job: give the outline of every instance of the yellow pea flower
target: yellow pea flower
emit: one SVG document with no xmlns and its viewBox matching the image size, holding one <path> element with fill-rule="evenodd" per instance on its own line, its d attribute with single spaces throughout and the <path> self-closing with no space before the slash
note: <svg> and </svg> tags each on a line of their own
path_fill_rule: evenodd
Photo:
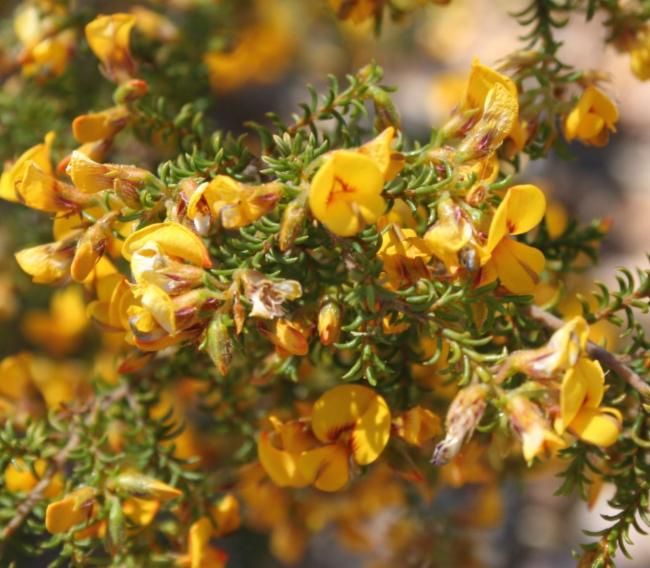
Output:
<svg viewBox="0 0 650 568">
<path fill-rule="evenodd" d="M 274 323 L 274 327 L 272 331 L 260 327 L 260 332 L 276 346 L 280 355 L 284 355 L 288 354 L 302 356 L 308 355 L 309 349 L 309 335 L 308 331 L 304 326 L 297 322 L 293 322 L 285 319 L 277 319 Z"/>
<path fill-rule="evenodd" d="M 233 494 L 229 493 L 221 498 L 210 510 L 210 514 L 216 526 L 216 530 L 214 532 L 215 536 L 220 537 L 233 532 L 237 530 L 241 525 L 240 510 L 240 505 L 238 500 Z"/>
<path fill-rule="evenodd" d="M 288 69 L 297 45 L 296 36 L 293 32 L 298 24 L 296 14 L 285 2 L 270 2 L 256 1 L 254 9 L 256 17 L 254 22 L 247 26 L 237 34 L 234 46 L 228 50 L 211 50 L 204 54 L 203 61 L 208 71 L 211 84 L 214 90 L 221 92 L 233 91 L 251 83 L 273 83 Z"/>
<path fill-rule="evenodd" d="M 78 211 L 85 205 L 90 204 L 90 199 L 75 188 L 58 180 L 52 175 L 43 170 L 34 161 L 27 164 L 21 182 L 14 188 L 19 201 L 32 209 L 52 213 L 68 213 Z"/>
<path fill-rule="evenodd" d="M 31 276 L 34 283 L 51 284 L 61 282 L 68 278 L 70 274 L 70 266 L 74 256 L 78 235 L 78 233 L 64 240 L 24 249 L 15 254 L 16 260 L 22 270 Z"/>
<path fill-rule="evenodd" d="M 29 407 L 29 401 L 34 391 L 31 375 L 30 364 L 31 366 L 31 356 L 27 353 L 22 353 L 15 355 L 6 357 L 0 360 L 0 375 L 3 379 L 0 383 L 0 416 L 14 416 L 18 415 L 18 418 L 23 418 L 22 414 L 29 414 L 31 409 Z"/>
<path fill-rule="evenodd" d="M 120 105 L 98 112 L 81 115 L 76 117 L 72 123 L 72 132 L 74 137 L 79 143 L 83 144 L 106 140 L 110 140 L 128 124 L 130 114 L 127 107 Z"/>
<path fill-rule="evenodd" d="M 343 445 L 359 465 L 367 465 L 377 460 L 388 442 L 390 436 L 391 414 L 386 401 L 371 388 L 357 385 L 341 385 L 328 391 L 314 403 L 311 421 L 312 430 L 316 438 L 324 443 Z"/>
<path fill-rule="evenodd" d="M 518 371 L 535 378 L 546 379 L 552 378 L 558 372 L 564 372 L 576 365 L 585 348 L 589 333 L 589 327 L 582 316 L 575 316 L 554 333 L 547 344 L 537 349 L 515 351 L 510 355 L 507 365 L 507 372 Z"/>
<path fill-rule="evenodd" d="M 429 410 L 418 405 L 402 413 L 393 420 L 393 425 L 396 430 L 397 435 L 410 444 L 418 446 L 423 445 L 442 432 L 440 418 Z"/>
<path fill-rule="evenodd" d="M 177 331 L 176 310 L 172 297 L 156 285 L 145 283 L 135 286 L 132 290 L 135 298 L 138 299 L 142 307 L 147 310 L 158 325 L 170 335 L 174 335 Z"/>
<path fill-rule="evenodd" d="M 257 445 L 258 457 L 264 470 L 274 483 L 281 487 L 306 487 L 313 481 L 299 470 L 298 464 L 301 453 L 316 446 L 316 442 L 304 422 L 294 421 L 283 423 L 271 420 L 274 427 L 274 432 L 261 432 Z"/>
<path fill-rule="evenodd" d="M 22 63 L 23 74 L 27 77 L 36 76 L 42 78 L 58 77 L 64 73 L 73 54 L 76 40 L 76 34 L 71 30 L 66 30 L 50 38 L 46 38 L 35 45 L 27 52 L 23 54 Z"/>
<path fill-rule="evenodd" d="M 552 431 L 548 422 L 542 415 L 538 407 L 527 398 L 520 395 L 515 395 L 508 400 L 507 410 L 513 429 L 520 435 L 522 442 L 522 452 L 525 460 L 530 463 L 535 457 L 542 456 L 549 453 L 553 455 L 556 451 L 567 447 L 567 443 L 562 438 Z"/>
<path fill-rule="evenodd" d="M 256 186 L 242 183 L 228 176 L 218 175 L 212 180 L 198 186 L 190 195 L 187 206 L 187 214 L 190 219 L 200 222 L 201 215 L 220 220 L 222 226 L 227 229 L 236 229 L 248 226 L 272 210 L 282 196 L 281 186 L 277 181 Z"/>
<path fill-rule="evenodd" d="M 126 311 L 128 318 L 130 332 L 126 338 L 127 342 L 136 345 L 141 351 L 157 351 L 169 346 L 195 338 L 203 331 L 199 318 L 200 309 L 210 297 L 210 293 L 204 288 L 189 291 L 178 295 L 172 296 L 154 284 L 143 282 L 132 287 L 132 291 L 137 303 L 128 307 Z"/>
<path fill-rule="evenodd" d="M 630 50 L 630 67 L 635 76 L 642 81 L 646 81 L 650 80 L 650 27 L 646 25 L 639 30 Z"/>
<path fill-rule="evenodd" d="M 412 229 L 401 229 L 395 225 L 391 225 L 382 233 L 382 245 L 377 254 L 382 261 L 385 273 L 391 286 L 397 288 L 411 285 L 421 279 L 430 277 L 430 272 L 427 267 L 427 263 L 431 256 L 427 242 L 423 239 Z"/>
<path fill-rule="evenodd" d="M 478 160 L 489 158 L 502 144 L 511 133 L 516 124 L 519 110 L 517 96 L 500 83 L 495 83 L 488 92 L 479 118 L 468 130 L 458 148 L 458 158 L 459 162 Z"/>
<path fill-rule="evenodd" d="M 300 487 L 311 485 L 320 490 L 330 492 L 339 490 L 347 484 L 350 475 L 349 466 L 350 457 L 360 465 L 368 465 L 377 459 L 387 444 L 390 435 L 391 423 L 390 411 L 384 399 L 369 388 L 355 385 L 343 385 L 329 390 L 315 402 L 311 419 L 311 432 L 303 421 L 294 421 L 284 424 L 275 422 L 275 433 L 261 433 L 258 443 L 258 454 L 260 462 L 271 479 L 279 486 Z"/>
<path fill-rule="evenodd" d="M 424 239 L 430 251 L 443 262 L 450 274 L 455 274 L 462 267 L 459 254 L 463 248 L 469 245 L 473 237 L 473 227 L 470 221 L 460 207 L 450 198 L 441 199 L 437 207 L 437 221 L 425 232 Z"/>
<path fill-rule="evenodd" d="M 165 254 L 185 260 L 194 265 L 209 269 L 212 265 L 208 250 L 200 237 L 186 227 L 178 223 L 170 221 L 149 225 L 132 233 L 123 243 L 122 254 L 126 260 L 130 260 L 135 252 L 149 242 L 157 243 Z"/>
<path fill-rule="evenodd" d="M 330 345 L 338 341 L 341 329 L 341 311 L 338 305 L 333 302 L 327 302 L 319 309 L 318 320 L 318 331 L 320 340 L 322 345 Z"/>
<path fill-rule="evenodd" d="M 49 533 L 55 534 L 66 532 L 72 527 L 90 519 L 94 515 L 94 510 L 96 490 L 91 487 L 81 487 L 59 500 L 49 504 L 46 510 L 45 521 L 45 526 Z"/>
<path fill-rule="evenodd" d="M 118 13 L 114 14 L 98 16 L 86 26 L 85 33 L 89 46 L 96 56 L 100 60 L 107 75 L 113 79 L 120 81 L 130 78 L 135 72 L 135 62 L 132 58 L 130 51 L 130 37 L 131 31 L 136 22 L 136 16 L 129 14 Z"/>
<path fill-rule="evenodd" d="M 26 172 L 28 166 L 33 163 L 46 173 L 52 174 L 52 167 L 50 153 L 55 137 L 55 132 L 50 132 L 46 135 L 43 143 L 35 145 L 23 153 L 13 164 L 6 166 L 0 178 L 0 198 L 14 202 L 18 201 L 18 196 L 16 192 L 17 187 L 21 184 Z"/>
<path fill-rule="evenodd" d="M 560 399 L 561 413 L 560 418 L 556 423 L 556 428 L 560 434 L 567 428 L 581 439 L 592 444 L 606 447 L 615 443 L 622 428 L 622 415 L 617 409 L 609 407 L 600 407 L 605 389 L 604 373 L 599 363 L 582 356 L 575 365 L 565 373 L 561 386 Z"/>
<path fill-rule="evenodd" d="M 340 236 L 351 236 L 356 234 L 368 223 L 374 223 L 385 211 L 386 205 L 381 193 L 383 189 L 384 177 L 380 168 L 373 159 L 357 151 L 347 150 L 335 150 L 328 155 L 312 180 L 309 195 L 309 204 L 313 215 L 331 231 Z"/>
<path fill-rule="evenodd" d="M 80 151 L 74 151 L 67 166 L 66 171 L 78 189 L 87 193 L 96 193 L 103 190 L 113 190 L 120 184 L 129 184 L 134 192 L 138 190 L 152 175 L 146 170 L 132 166 L 116 164 L 103 164 L 96 162 Z"/>
<path fill-rule="evenodd" d="M 153 284 L 170 294 L 177 294 L 188 290 L 202 284 L 205 276 L 203 269 L 195 265 L 178 261 L 166 254 L 160 246 L 154 241 L 149 241 L 132 253 L 130 265 L 132 276 L 136 283 L 146 283 Z"/>
<path fill-rule="evenodd" d="M 32 490 L 47 470 L 47 463 L 44 459 L 39 459 L 34 463 L 33 468 L 34 472 L 22 459 L 16 459 L 11 462 L 4 471 L 4 481 L 6 490 L 10 492 L 28 492 Z M 62 474 L 56 473 L 43 492 L 43 496 L 50 499 L 58 495 L 63 488 L 64 484 Z"/>
<path fill-rule="evenodd" d="M 33 5 L 28 5 L 20 7 L 14 18 L 14 32 L 24 48 L 20 56 L 23 75 L 27 77 L 35 76 L 40 79 L 60 76 L 65 70 L 74 50 L 75 34 L 71 29 L 52 34 L 53 28 L 57 24 L 49 14 L 42 15 L 38 7 Z"/>
<path fill-rule="evenodd" d="M 463 98 L 459 107 L 459 114 L 450 121 L 444 128 L 449 134 L 464 133 L 464 137 L 459 149 L 460 161 L 483 159 L 492 155 L 509 135 L 517 130 L 519 109 L 517 88 L 514 82 L 508 77 L 474 59 Z"/>
<path fill-rule="evenodd" d="M 606 145 L 609 139 L 609 133 L 616 131 L 615 125 L 619 118 L 618 109 L 609 97 L 595 86 L 590 85 L 583 92 L 576 105 L 566 118 L 564 122 L 564 130 L 566 138 L 570 141 L 577 139 L 586 144 L 601 147 Z"/>
<path fill-rule="evenodd" d="M 493 281 L 498 277 L 502 285 L 515 294 L 529 294 L 533 292 L 545 263 L 544 256 L 538 249 L 512 239 L 511 235 L 522 234 L 534 228 L 543 218 L 546 202 L 543 192 L 533 185 L 521 185 L 510 188 L 494 215 L 490 226 L 487 243 L 483 252 L 488 260 L 484 261 L 478 285 L 482 286 Z"/>
<path fill-rule="evenodd" d="M 23 319 L 22 326 L 23 333 L 32 341 L 42 346 L 49 352 L 60 355 L 68 353 L 76 348 L 83 332 L 88 324 L 88 319 L 86 313 L 86 307 L 81 288 L 76 286 L 70 286 L 54 292 L 51 299 L 49 311 L 42 311 L 38 310 L 28 311 Z"/>
</svg>

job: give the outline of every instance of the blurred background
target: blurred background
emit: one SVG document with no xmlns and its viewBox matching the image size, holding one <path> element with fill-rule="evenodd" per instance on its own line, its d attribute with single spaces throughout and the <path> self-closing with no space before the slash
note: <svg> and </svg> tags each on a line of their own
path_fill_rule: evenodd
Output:
<svg viewBox="0 0 650 568">
<path fill-rule="evenodd" d="M 431 127 L 442 124 L 462 94 L 463 84 L 474 56 L 489 65 L 520 47 L 521 29 L 508 14 L 525 6 L 529 0 L 452 0 L 448 6 L 427 5 L 397 22 L 385 21 L 380 36 L 374 35 L 372 23 L 357 24 L 337 22 L 325 0 L 198 1 L 188 0 L 133 2 L 78 0 L 88 12 L 107 13 L 143 6 L 170 14 L 169 34 L 184 33 L 196 38 L 191 51 L 168 55 L 166 83 L 159 86 L 175 105 L 201 96 L 209 127 L 241 133 L 247 120 L 263 121 L 268 110 L 287 118 L 308 98 L 307 82 L 322 90 L 328 73 L 341 77 L 374 59 L 385 69 L 385 83 L 397 87 L 395 98 L 406 137 L 427 140 Z M 629 57 L 604 44 L 605 32 L 598 17 L 588 24 L 576 15 L 559 36 L 564 43 L 559 57 L 580 68 L 594 68 L 607 72 L 611 79 L 605 88 L 618 103 L 621 115 L 618 131 L 604 149 L 571 145 L 572 158 L 567 161 L 554 156 L 526 165 L 521 178 L 538 183 L 580 221 L 608 217 L 613 227 L 603 246 L 601 263 L 569 284 L 581 291 L 593 278 L 612 284 L 617 266 L 647 266 L 646 254 L 650 249 L 650 82 L 642 83 L 629 71 Z M 582 502 L 552 496 L 559 484 L 553 463 L 525 480 L 506 483 L 494 504 L 494 527 L 467 529 L 466 537 L 481 565 L 498 567 L 557 568 L 575 565 L 570 553 L 582 541 L 581 528 L 596 530 L 601 526 L 600 514 L 608 512 L 606 487 L 590 512 Z M 72 147 L 68 123 L 77 113 L 110 105 L 111 85 L 100 78 L 95 61 L 81 42 L 77 41 L 78 60 L 67 73 L 50 81 L 31 81 L 9 73 L 5 78 L 0 96 L 0 161 L 12 159 L 52 129 L 59 131 L 58 151 Z M 40 215 L 6 202 L 0 203 L 0 357 L 27 348 L 49 350 L 25 328 L 25 314 L 47 309 L 51 294 L 45 287 L 33 286 L 16 269 L 12 252 L 28 244 L 48 240 L 49 223 Z M 301 567 L 363 566 L 383 558 L 381 538 L 363 553 L 348 552 L 327 530 L 310 544 Z M 260 537 L 246 532 L 225 540 L 235 566 L 273 565 L 273 560 L 252 554 Z M 111 160 L 151 167 L 164 156 L 134 138 L 119 147 Z M 621 559 L 620 566 L 650 567 L 650 537 L 636 534 L 630 551 L 636 560 Z M 1 0 L 0 45 L 13 46 L 13 16 L 17 1 Z M 450 511 L 471 491 L 472 487 L 440 493 L 430 506 Z M 134 51 L 145 53 L 163 27 L 160 23 L 148 31 L 144 21 L 135 42 Z M 39 91 L 66 98 L 67 104 L 45 108 L 40 104 Z M 174 73 L 187 78 L 183 65 L 192 65 L 192 80 L 176 84 Z M 382 516 L 399 515 L 399 510 L 390 510 L 373 520 L 381 536 Z M 0 56 L 10 60 L 12 48 L 6 47 Z M 193 5 L 200 5 L 198 16 L 189 15 Z M 29 124 L 18 136 L 14 125 Z M 82 353 L 84 346 L 76 345 L 72 355 Z M 66 349 L 56 356 L 71 356 Z"/>
</svg>

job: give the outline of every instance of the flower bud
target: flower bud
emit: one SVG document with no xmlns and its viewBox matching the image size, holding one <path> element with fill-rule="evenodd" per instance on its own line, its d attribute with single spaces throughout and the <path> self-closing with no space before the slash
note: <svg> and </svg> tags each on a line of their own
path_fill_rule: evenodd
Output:
<svg viewBox="0 0 650 568">
<path fill-rule="evenodd" d="M 110 238 L 111 238 L 111 228 L 117 214 L 113 212 L 106 215 L 95 223 L 84 232 L 77 243 L 77 245 L 70 269 L 72 279 L 78 282 L 83 282 L 88 276 L 99 260 L 103 255 Z"/>
<path fill-rule="evenodd" d="M 318 317 L 318 329 L 320 340 L 323 345 L 329 345 L 337 341 L 340 335 L 341 319 L 341 311 L 339 307 L 336 303 L 327 301 L 320 309 Z"/>
<path fill-rule="evenodd" d="M 220 537 L 233 532 L 238 529 L 241 523 L 240 514 L 240 507 L 239 502 L 233 494 L 228 493 L 216 504 L 210 509 L 211 516 L 217 527 L 215 532 L 215 536 Z"/>
<path fill-rule="evenodd" d="M 228 315 L 217 313 L 207 328 L 205 347 L 220 374 L 224 377 L 227 373 L 232 359 L 233 351 L 233 343 L 228 328 Z"/>
<path fill-rule="evenodd" d="M 114 496 L 109 496 L 108 530 L 108 534 L 110 546 L 110 549 L 115 552 L 124 541 L 126 534 L 125 519 L 120 500 Z"/>
<path fill-rule="evenodd" d="M 117 106 L 99 112 L 86 114 L 78 116 L 73 120 L 72 125 L 73 136 L 78 142 L 83 144 L 102 140 L 111 139 L 127 125 L 130 114 L 128 109 L 124 106 Z"/>
<path fill-rule="evenodd" d="M 149 90 L 147 82 L 140 79 L 132 79 L 118 86 L 113 96 L 114 102 L 119 105 L 138 100 L 147 94 Z"/>
<path fill-rule="evenodd" d="M 148 499 L 170 500 L 182 495 L 181 491 L 167 484 L 155 479 L 136 472 L 121 473 L 113 480 L 109 484 L 113 490 L 144 499 Z"/>
<path fill-rule="evenodd" d="M 304 220 L 306 216 L 306 198 L 301 195 L 288 204 L 283 213 L 279 234 L 279 248 L 283 252 L 289 250 L 302 229 Z"/>
</svg>

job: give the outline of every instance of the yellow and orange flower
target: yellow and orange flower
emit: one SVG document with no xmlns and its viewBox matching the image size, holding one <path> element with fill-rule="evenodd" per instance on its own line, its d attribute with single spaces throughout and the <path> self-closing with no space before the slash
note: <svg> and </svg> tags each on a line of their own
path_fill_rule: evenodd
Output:
<svg viewBox="0 0 650 568">
<path fill-rule="evenodd" d="M 258 454 L 262 465 L 267 473 L 276 484 L 281 486 L 300 487 L 311 485 L 323 491 L 338 491 L 346 485 L 350 476 L 350 458 L 359 465 L 367 465 L 377 460 L 383 451 L 390 437 L 391 421 L 390 411 L 384 399 L 369 388 L 355 385 L 343 385 L 330 390 L 315 402 L 310 422 L 296 421 L 285 423 L 273 420 L 275 431 L 271 433 L 263 432 L 258 442 Z"/>
<path fill-rule="evenodd" d="M 532 230 L 542 219 L 545 211 L 546 200 L 542 191 L 531 185 L 521 185 L 510 188 L 494 215 L 490 226 L 487 243 L 483 249 L 484 259 L 479 282 L 480 286 L 487 284 L 498 278 L 503 286 L 515 294 L 528 294 L 533 293 L 545 264 L 544 256 L 539 250 L 516 240 L 510 237 Z"/>
<path fill-rule="evenodd" d="M 567 141 L 577 139 L 586 144 L 601 147 L 606 145 L 609 139 L 609 134 L 616 131 L 615 125 L 619 118 L 618 109 L 608 96 L 595 86 L 590 85 L 583 92 L 576 105 L 566 118 L 564 124 L 564 130 Z"/>
</svg>

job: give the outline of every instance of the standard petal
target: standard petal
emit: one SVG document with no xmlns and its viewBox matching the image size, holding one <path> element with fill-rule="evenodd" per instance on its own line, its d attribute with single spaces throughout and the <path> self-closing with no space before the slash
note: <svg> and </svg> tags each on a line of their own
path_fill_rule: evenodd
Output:
<svg viewBox="0 0 650 568">
<path fill-rule="evenodd" d="M 534 185 L 518 185 L 509 189 L 504 200 L 507 212 L 506 219 L 507 230 L 509 234 L 514 235 L 524 233 L 530 230 L 540 223 L 544 215 L 546 208 L 546 199 L 542 191 Z"/>
<path fill-rule="evenodd" d="M 151 224 L 129 235 L 123 244 L 122 251 L 123 257 L 130 261 L 134 252 L 150 241 L 156 242 L 164 253 L 183 259 L 195 265 L 207 268 L 212 266 L 208 250 L 199 236 L 181 224 L 173 222 Z"/>
</svg>

